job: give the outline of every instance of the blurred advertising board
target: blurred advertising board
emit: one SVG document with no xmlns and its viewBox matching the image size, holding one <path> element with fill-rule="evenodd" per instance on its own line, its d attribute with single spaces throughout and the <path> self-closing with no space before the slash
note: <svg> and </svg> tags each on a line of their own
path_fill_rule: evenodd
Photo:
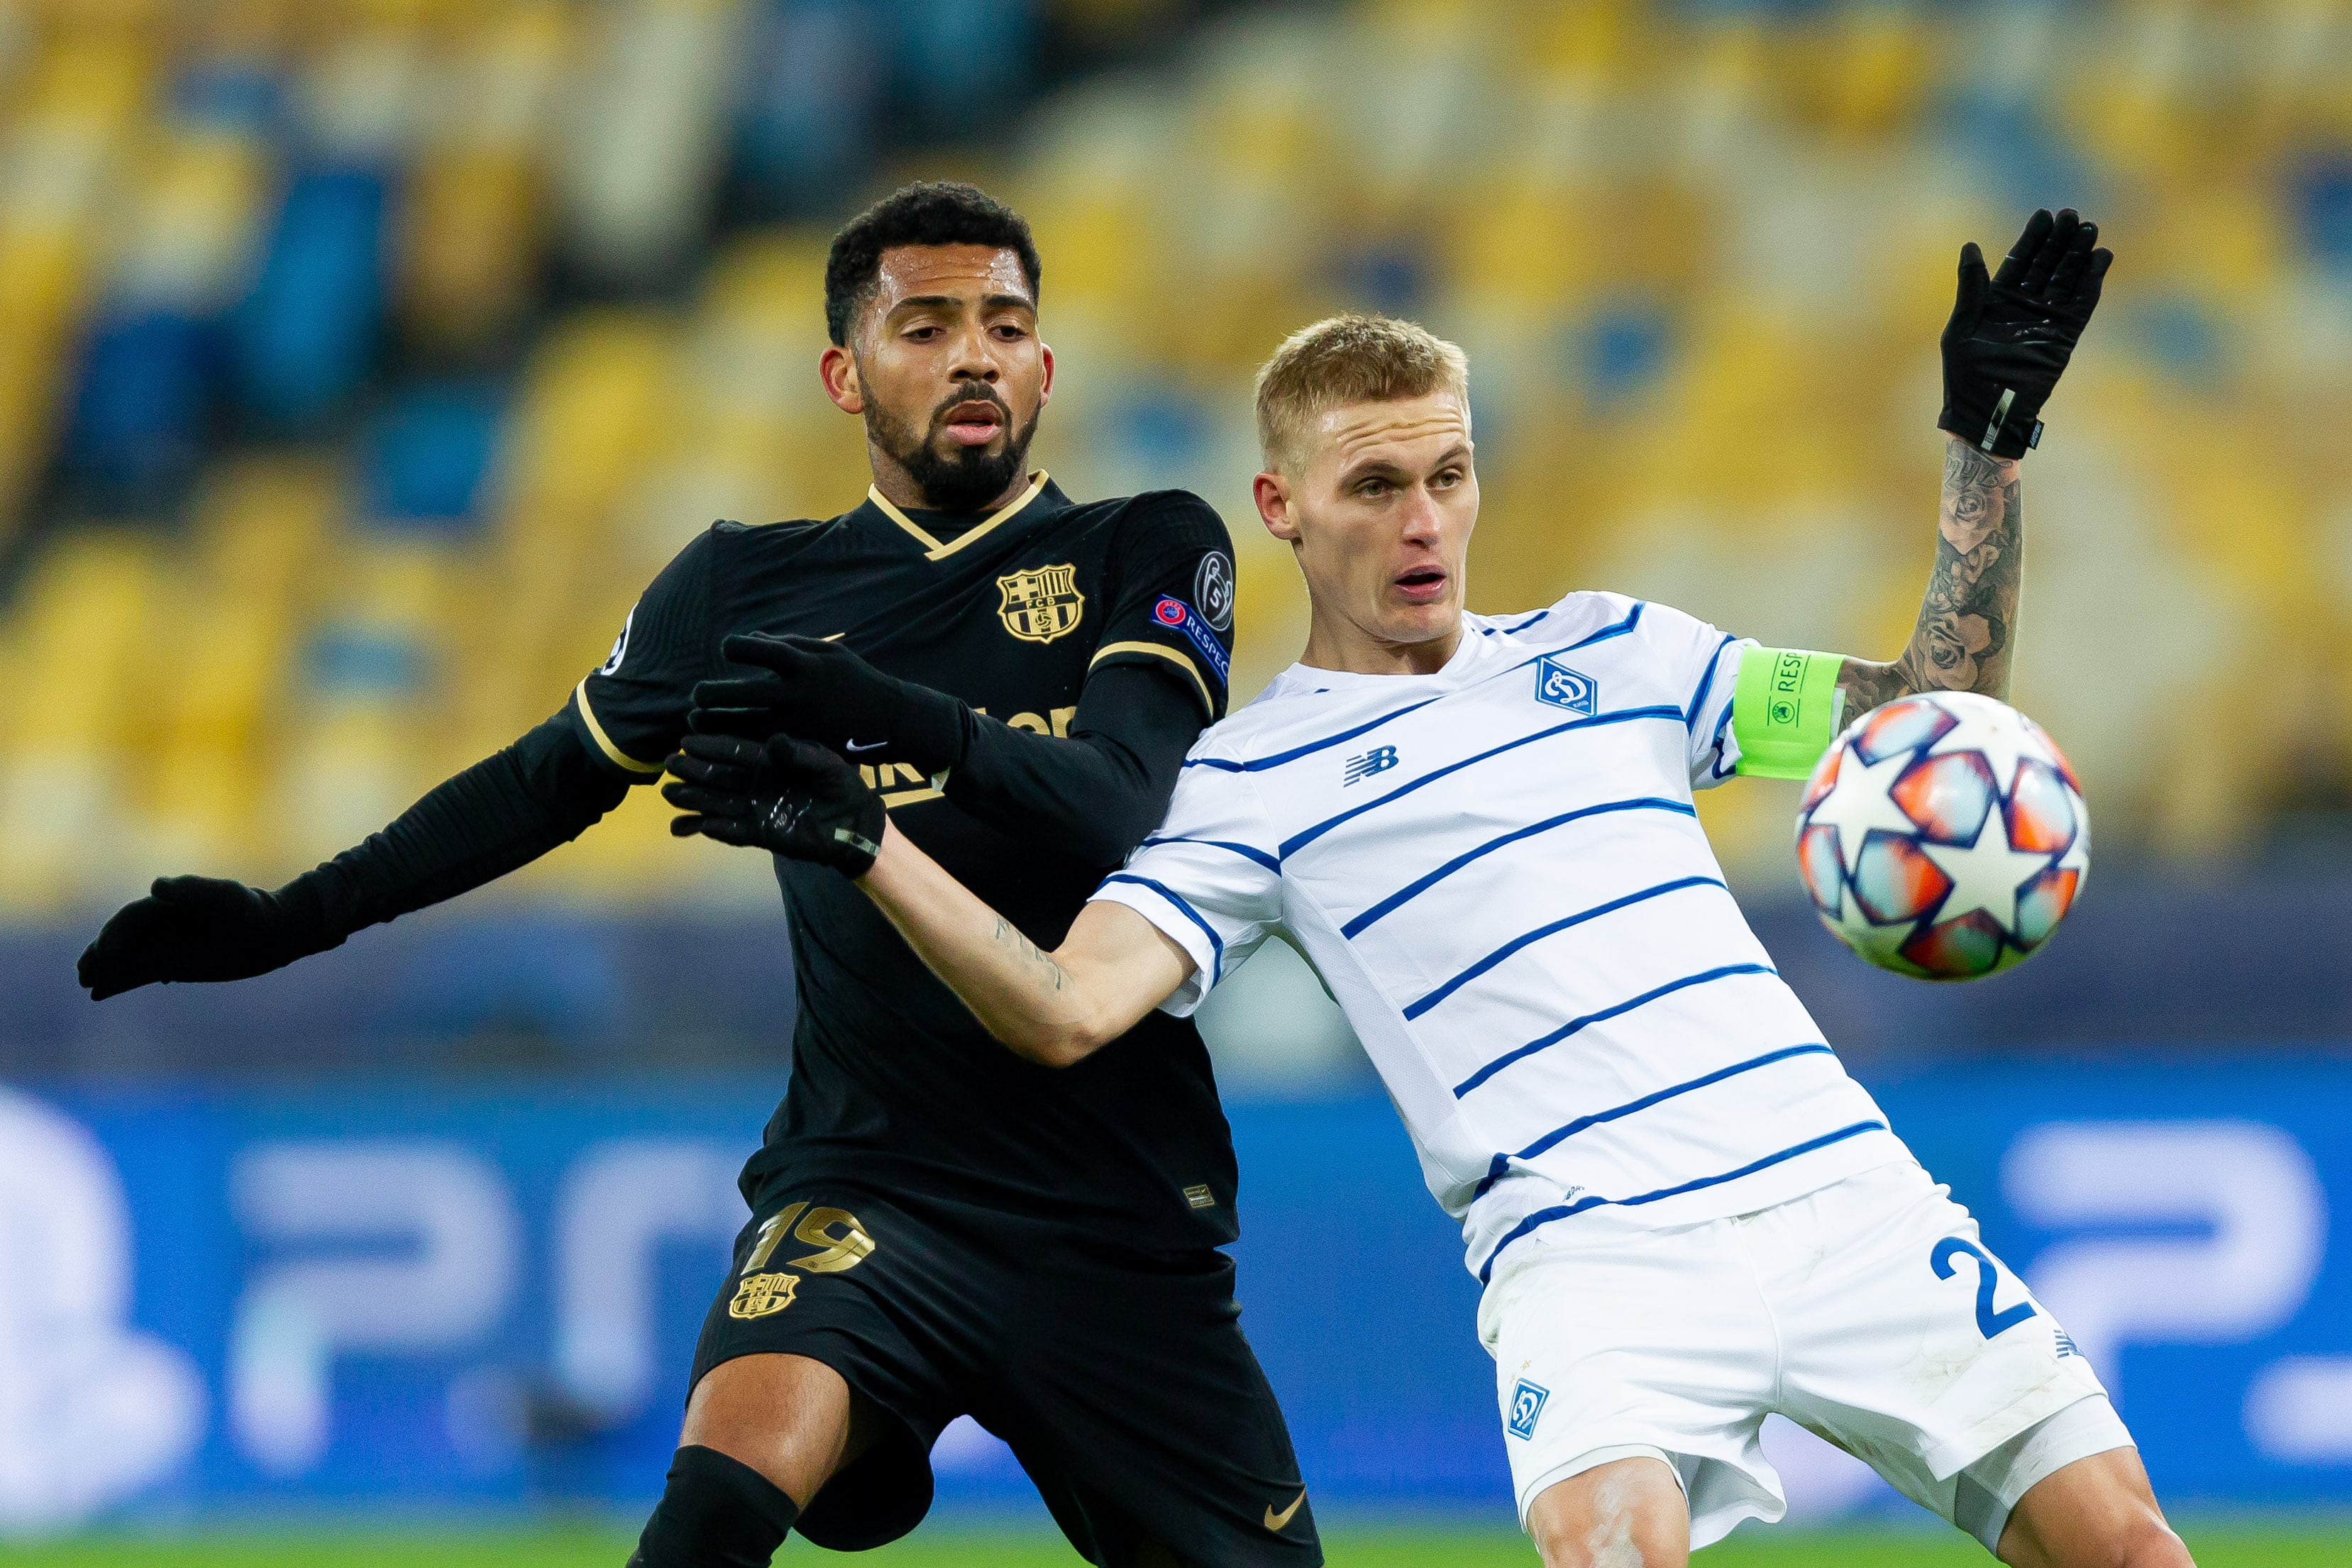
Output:
<svg viewBox="0 0 2352 1568">
<path fill-rule="evenodd" d="M 0 1531 L 60 1527 L 112 1508 L 182 1514 L 215 1507 L 635 1501 L 656 1490 L 675 1434 L 692 1342 L 744 1213 L 732 1179 L 772 1104 L 775 1083 L 737 1079 L 468 1084 L 394 1081 L 296 1091 L 212 1087 L 0 1087 Z M 2173 1499 L 2234 1503 L 2340 1503 L 2352 1492 L 2352 1058 L 2247 1055 L 2153 1067 L 2125 1058 L 1932 1067 L 1873 1083 L 1900 1132 L 1983 1221 L 1987 1241 L 2022 1272 L 2116 1390 L 2161 1489 Z M 1334 1505 L 1508 1506 L 1491 1368 L 1473 1332 L 1475 1288 L 1382 1099 L 1237 1104 L 1244 1235 L 1238 1249 L 1244 1323 L 1286 1404 L 1310 1484 Z M 1854 1463 L 1789 1428 L 1772 1437 L 1800 1517 L 1892 1505 Z M 943 1507 L 1007 1501 L 1026 1490 L 1006 1451 L 968 1422 L 950 1428 L 935 1456 Z"/>
</svg>

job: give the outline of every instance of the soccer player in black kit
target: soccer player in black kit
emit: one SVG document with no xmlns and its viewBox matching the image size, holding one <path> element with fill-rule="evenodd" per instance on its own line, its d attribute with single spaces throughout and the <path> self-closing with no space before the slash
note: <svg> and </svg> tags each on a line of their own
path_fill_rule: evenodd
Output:
<svg viewBox="0 0 2352 1568">
<path fill-rule="evenodd" d="M 664 767 L 689 724 L 824 743 L 865 769 L 903 831 L 1049 949 L 1097 885 L 1159 821 L 1191 743 L 1223 710 L 1234 586 L 1226 531 L 1204 501 L 1180 491 L 1078 504 L 1024 463 L 1054 368 L 1036 331 L 1039 261 L 1024 221 L 969 185 L 907 187 L 844 227 L 826 261 L 827 392 L 865 425 L 875 484 L 862 505 L 829 521 L 711 527 L 656 577 L 610 653 L 551 719 L 435 789 L 383 832 L 273 892 L 207 878 L 169 878 L 110 920 L 79 963 L 94 999 L 152 982 L 241 979 L 340 944 L 351 932 L 486 883 L 575 837 Z M 966 1411 L 1011 1445 L 1074 1546 L 1103 1568 L 1320 1563 L 1321 1552 L 1283 1419 L 1239 1325 L 1231 1286 L 1236 1167 L 1204 1050 L 1192 1025 L 1157 1013 L 1077 1069 L 1035 1068 L 998 1046 L 848 881 L 822 868 L 778 858 L 800 998 L 788 1090 L 740 1184 L 752 1212 L 700 1338 L 680 1447 L 632 1563 L 656 1568 L 764 1565 L 791 1529 L 835 1550 L 877 1546 L 912 1529 L 931 1500 L 930 1443 Z"/>
</svg>

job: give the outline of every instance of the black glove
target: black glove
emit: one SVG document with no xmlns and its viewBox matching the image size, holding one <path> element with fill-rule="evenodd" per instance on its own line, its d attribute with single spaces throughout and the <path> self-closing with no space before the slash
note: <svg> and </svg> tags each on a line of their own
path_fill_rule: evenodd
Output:
<svg viewBox="0 0 2352 1568">
<path fill-rule="evenodd" d="M 884 836 L 887 815 L 878 795 L 863 781 L 857 769 L 823 747 L 781 734 L 762 742 L 719 734 L 694 734 L 667 763 L 675 780 L 663 785 L 664 797 L 686 814 L 673 819 L 670 831 L 678 837 L 699 835 L 736 846 L 761 847 L 794 859 L 829 865 L 856 879 L 871 868 Z"/>
<path fill-rule="evenodd" d="M 734 735 L 761 742 L 784 733 L 830 748 L 862 764 L 908 763 L 928 778 L 961 764 L 966 746 L 964 703 L 954 697 L 886 675 L 840 644 L 808 637 L 739 635 L 726 637 L 721 651 L 732 662 L 760 667 L 761 675 L 703 681 L 695 687 L 689 725 L 695 731 Z"/>
<path fill-rule="evenodd" d="M 148 896 L 125 906 L 110 918 L 77 962 L 78 979 L 97 1001 L 153 983 L 231 981 L 255 976 L 340 944 L 342 935 L 327 929 L 315 896 L 306 896 L 300 880 L 273 893 L 225 879 L 184 876 L 156 879 Z"/>
<path fill-rule="evenodd" d="M 2073 210 L 2037 209 L 1998 273 L 1989 279 L 1980 252 L 1973 241 L 1964 246 L 1959 264 L 1957 305 L 1941 339 L 1945 400 L 1937 426 L 2000 458 L 2016 458 L 2039 443 L 2039 411 L 2057 383 L 2098 301 L 2113 253 L 2095 247 L 2098 229 Z"/>
</svg>

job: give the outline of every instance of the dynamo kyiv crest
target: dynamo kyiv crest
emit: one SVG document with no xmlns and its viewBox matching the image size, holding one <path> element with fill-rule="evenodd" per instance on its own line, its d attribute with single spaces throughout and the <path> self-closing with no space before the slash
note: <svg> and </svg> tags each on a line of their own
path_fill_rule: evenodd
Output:
<svg viewBox="0 0 2352 1568">
<path fill-rule="evenodd" d="M 1597 682 L 1591 678 L 1569 667 L 1552 656 L 1545 656 L 1537 664 L 1536 697 L 1538 700 L 1588 717 L 1595 715 L 1597 705 Z"/>
</svg>

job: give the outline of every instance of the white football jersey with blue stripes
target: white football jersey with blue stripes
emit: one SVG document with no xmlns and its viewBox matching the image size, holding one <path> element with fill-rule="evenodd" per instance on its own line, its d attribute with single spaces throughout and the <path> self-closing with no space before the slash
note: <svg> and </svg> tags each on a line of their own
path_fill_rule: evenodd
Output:
<svg viewBox="0 0 2352 1568">
<path fill-rule="evenodd" d="M 1755 1211 L 1907 1155 L 1866 1091 L 1850 1079 L 1745 921 L 1694 813 L 1693 791 L 1728 777 L 1738 758 L 1729 715 L 1743 643 L 1675 610 L 1609 594 L 1580 593 L 1529 616 L 1466 618 L 1463 645 L 1443 670 L 1425 676 L 1364 676 L 1292 666 L 1254 702 L 1205 732 L 1186 763 L 1165 823 L 1094 896 L 1129 905 L 1188 951 L 1198 969 L 1163 1007 L 1185 1015 L 1272 931 L 1282 931 L 1315 964 L 1373 1061 L 1412 1132 L 1431 1192 L 1464 1224 L 1470 1268 L 1485 1280 L 1501 1249 L 1535 1229 L 1604 1205 L 1663 1226 Z"/>
</svg>

